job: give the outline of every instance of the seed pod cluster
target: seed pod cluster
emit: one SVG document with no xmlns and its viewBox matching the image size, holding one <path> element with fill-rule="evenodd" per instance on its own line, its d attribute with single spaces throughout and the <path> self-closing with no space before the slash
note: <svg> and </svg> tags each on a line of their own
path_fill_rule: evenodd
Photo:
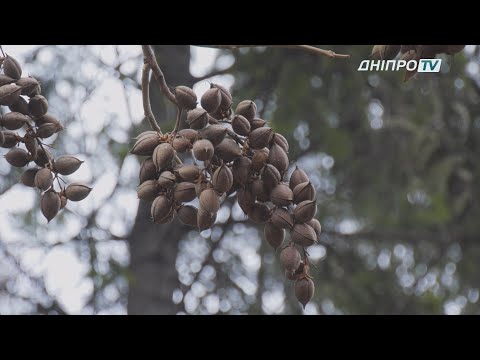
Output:
<svg viewBox="0 0 480 360">
<path fill-rule="evenodd" d="M 0 115 L 0 147 L 10 149 L 4 156 L 5 160 L 14 167 L 25 167 L 32 163 L 36 165 L 26 169 L 21 176 L 20 182 L 26 186 L 39 189 L 41 195 L 40 206 L 43 215 L 49 223 L 66 205 L 68 200 L 73 201 L 80 201 L 87 197 L 92 189 L 87 185 L 79 183 L 71 183 L 66 186 L 60 175 L 70 175 L 77 171 L 83 162 L 75 157 L 68 155 L 61 156 L 55 159 L 48 149 L 49 145 L 43 142 L 65 128 L 54 115 L 48 113 L 48 101 L 41 93 L 40 83 L 32 76 L 22 77 L 22 68 L 18 61 L 8 54 L 3 60 L 0 76 L 0 105 L 8 108 L 9 112 L 3 111 L 4 115 Z"/>
<path fill-rule="evenodd" d="M 465 45 L 376 45 L 372 48 L 371 57 L 378 60 L 390 60 L 395 59 L 398 55 L 401 60 L 409 61 L 430 58 L 434 58 L 439 54 L 443 54 L 454 55 L 461 52 L 465 47 Z M 405 69 L 404 81 L 407 81 L 416 74 L 417 70 L 410 71 Z"/>
<path fill-rule="evenodd" d="M 239 206 L 252 223 L 264 225 L 265 240 L 275 249 L 281 248 L 280 260 L 292 280 L 309 279 L 307 247 L 317 243 L 321 224 L 314 218 L 316 213 L 315 189 L 305 172 L 297 167 L 287 180 L 290 162 L 288 157 L 289 145 L 285 137 L 270 128 L 265 120 L 258 118 L 256 103 L 250 100 L 241 101 L 232 112 L 232 96 L 226 88 L 212 83 L 210 89 L 200 98 L 187 86 L 178 86 L 174 92 L 178 106 L 186 112 L 184 129 L 163 134 L 151 131 L 147 131 L 137 136 L 131 150 L 132 154 L 146 157 L 140 167 L 138 197 L 151 203 L 151 218 L 155 223 L 164 224 L 177 217 L 181 223 L 202 231 L 213 226 L 222 203 L 227 197 L 236 195 Z M 300 302 L 311 298 L 313 291 L 308 290 L 306 295 L 296 295 Z M 198 208 L 189 203 L 198 198 Z M 183 164 L 182 159 L 189 162 L 194 164 Z"/>
</svg>

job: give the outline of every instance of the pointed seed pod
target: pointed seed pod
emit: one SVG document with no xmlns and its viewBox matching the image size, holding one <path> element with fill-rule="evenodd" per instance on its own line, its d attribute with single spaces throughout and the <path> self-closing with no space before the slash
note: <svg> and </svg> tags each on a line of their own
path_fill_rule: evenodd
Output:
<svg viewBox="0 0 480 360">
<path fill-rule="evenodd" d="M 9 106 L 9 109 L 13 112 L 17 112 L 25 115 L 29 115 L 30 113 L 27 101 L 22 97 L 20 96 L 14 103 Z"/>
<path fill-rule="evenodd" d="M 157 135 L 158 137 L 158 133 L 156 131 L 148 130 L 149 131 L 145 131 L 139 134 L 134 138 L 133 139 L 137 140 L 142 138 L 146 136 L 153 136 Z M 47 122 L 49 122 L 48 120 Z"/>
<path fill-rule="evenodd" d="M 296 207 L 294 211 L 294 217 L 296 222 L 299 223 L 306 223 L 314 218 L 315 214 L 316 214 L 317 208 L 316 201 L 312 200 L 307 200 L 299 203 Z"/>
<path fill-rule="evenodd" d="M 269 150 L 268 148 L 264 148 L 262 149 L 256 150 L 253 156 L 252 157 L 252 166 L 255 171 L 260 172 L 267 163 L 268 161 L 269 154 Z"/>
<path fill-rule="evenodd" d="M 211 228 L 214 224 L 216 220 L 217 214 L 218 213 L 211 213 L 205 210 L 200 207 L 198 210 L 197 215 L 197 223 L 199 231 L 202 231 Z"/>
<path fill-rule="evenodd" d="M 230 108 L 232 104 L 232 96 L 228 89 L 221 85 L 217 84 L 211 83 L 211 88 L 217 88 L 220 90 L 221 94 L 221 102 L 219 108 L 221 110 L 226 110 Z"/>
<path fill-rule="evenodd" d="M 46 168 L 41 168 L 36 174 L 34 180 L 35 187 L 39 188 L 40 190 L 44 191 L 48 189 L 52 186 L 53 182 L 53 177 L 51 172 L 50 169 Z"/>
<path fill-rule="evenodd" d="M 41 200 L 41 211 L 44 216 L 47 220 L 49 222 L 56 216 L 60 208 L 61 204 L 61 200 L 58 194 L 53 191 L 47 191 L 42 195 Z"/>
<path fill-rule="evenodd" d="M 292 229 L 294 225 L 294 220 L 292 214 L 287 210 L 283 208 L 277 208 L 272 212 L 271 221 L 275 226 L 276 226 L 283 229 Z"/>
<path fill-rule="evenodd" d="M 256 105 L 253 101 L 249 100 L 244 100 L 239 103 L 236 108 L 235 113 L 236 114 L 244 116 L 246 119 L 250 121 L 254 119 L 257 110 L 257 106 Z"/>
<path fill-rule="evenodd" d="M 297 299 L 302 305 L 305 310 L 306 303 L 307 304 L 313 297 L 315 288 L 314 283 L 310 278 L 306 277 L 300 277 L 296 280 L 295 285 L 295 295 Z"/>
<path fill-rule="evenodd" d="M 21 92 L 21 88 L 12 82 L 11 84 L 4 85 L 0 87 L 0 105 L 7 106 L 9 106 L 13 104 L 17 101 L 20 96 Z"/>
<path fill-rule="evenodd" d="M 291 271 L 294 271 L 299 267 L 301 259 L 300 253 L 298 251 L 295 246 L 286 246 L 288 247 L 284 248 L 280 254 L 280 261 L 285 270 Z"/>
<path fill-rule="evenodd" d="M 222 194 L 229 191 L 233 184 L 233 175 L 230 169 L 224 164 L 216 170 L 213 175 L 212 181 L 214 188 L 217 192 Z"/>
<path fill-rule="evenodd" d="M 16 146 L 19 142 L 20 141 L 20 137 L 15 133 L 11 131 L 3 131 L 2 134 L 3 139 L 3 143 L 0 143 L 0 146 L 4 148 L 12 148 Z"/>
<path fill-rule="evenodd" d="M 260 203 L 256 202 L 253 207 L 251 211 L 248 213 L 248 217 L 255 223 L 258 224 L 262 224 L 266 222 L 270 219 L 270 212 L 268 206 L 262 203 Z"/>
<path fill-rule="evenodd" d="M 219 210 L 220 206 L 220 200 L 218 195 L 215 191 L 214 189 L 207 189 L 201 192 L 199 199 L 200 207 L 206 211 L 210 212 L 211 213 L 215 213 Z"/>
<path fill-rule="evenodd" d="M 168 143 L 162 143 L 156 147 L 153 153 L 153 161 L 158 171 L 169 166 L 174 158 L 175 152 L 172 146 Z"/>
<path fill-rule="evenodd" d="M 12 112 L 5 114 L 2 119 L 2 121 L 0 125 L 4 127 L 9 130 L 15 130 L 19 129 L 25 125 L 27 123 L 28 119 L 26 116 L 21 113 L 17 112 Z"/>
<path fill-rule="evenodd" d="M 257 129 L 250 132 L 248 136 L 248 140 L 251 147 L 255 149 L 261 149 L 268 146 L 271 140 L 273 135 L 273 131 L 271 128 L 267 127 L 262 127 Z"/>
<path fill-rule="evenodd" d="M 155 149 L 160 143 L 160 139 L 157 133 L 149 134 L 140 137 L 136 142 L 130 152 L 132 154 L 142 156 L 152 156 Z"/>
<path fill-rule="evenodd" d="M 305 182 L 309 182 L 309 178 L 307 174 L 301 169 L 296 166 L 295 170 L 292 173 L 290 177 L 289 185 L 292 190 L 298 185 Z"/>
<path fill-rule="evenodd" d="M 46 149 L 42 148 L 39 148 L 37 154 L 37 158 L 33 161 L 40 167 L 44 167 L 49 163 L 49 159 L 53 157 L 52 156 L 50 152 Z"/>
<path fill-rule="evenodd" d="M 190 128 L 192 129 L 199 130 L 204 128 L 208 123 L 208 114 L 206 110 L 201 108 L 197 108 L 190 110 L 187 114 L 187 124 L 188 122 Z"/>
<path fill-rule="evenodd" d="M 174 190 L 174 195 L 175 199 L 179 202 L 189 202 L 195 199 L 196 198 L 195 185 L 194 183 L 186 182 L 182 182 L 177 184 Z"/>
<path fill-rule="evenodd" d="M 18 61 L 14 58 L 8 55 L 7 55 L 4 61 L 3 66 L 3 71 L 5 75 L 12 78 L 16 80 L 20 79 L 22 73 L 22 69 Z"/>
<path fill-rule="evenodd" d="M 286 206 L 290 205 L 293 201 L 293 192 L 286 184 L 280 183 L 271 191 L 270 198 L 272 202 L 272 203 L 278 206 Z"/>
<path fill-rule="evenodd" d="M 263 168 L 262 175 L 262 179 L 266 187 L 272 189 L 278 185 L 282 178 L 281 174 L 280 173 L 277 168 L 270 164 L 268 164 Z"/>
<path fill-rule="evenodd" d="M 184 137 L 177 135 L 174 139 L 172 143 L 174 150 L 180 153 L 183 153 L 191 149 L 192 147 L 190 140 Z"/>
<path fill-rule="evenodd" d="M 238 115 L 235 115 L 231 122 L 232 128 L 236 134 L 243 136 L 247 136 L 250 133 L 251 127 L 249 122 L 244 116 L 240 115 L 236 114 Z"/>
<path fill-rule="evenodd" d="M 174 209 L 172 206 L 169 208 L 169 212 L 164 218 L 156 220 L 155 224 L 165 224 L 169 223 L 173 220 L 175 212 L 174 213 Z"/>
<path fill-rule="evenodd" d="M 30 99 L 29 104 L 28 102 L 30 112 L 33 116 L 37 117 L 41 117 L 43 116 L 47 113 L 48 109 L 48 102 L 46 98 L 44 96 L 40 95 L 36 95 Z"/>
<path fill-rule="evenodd" d="M 287 170 L 289 165 L 289 161 L 288 157 L 286 153 L 283 149 L 282 147 L 275 143 L 270 149 L 268 162 L 279 170 L 280 174 L 283 174 Z"/>
<path fill-rule="evenodd" d="M 198 132 L 196 130 L 186 128 L 188 129 L 183 129 L 179 131 L 178 131 L 177 135 L 182 136 L 188 139 L 191 143 L 193 145 L 195 141 L 196 141 L 198 136 Z"/>
<path fill-rule="evenodd" d="M 221 143 L 225 138 L 227 133 L 228 129 L 221 125 L 210 125 L 202 130 L 200 133 L 201 137 L 208 140 L 212 143 L 214 147 Z"/>
<path fill-rule="evenodd" d="M 175 96 L 177 103 L 180 107 L 184 109 L 189 110 L 196 108 L 197 102 L 197 97 L 195 93 L 191 88 L 184 86 L 179 86 L 175 88 Z"/>
<path fill-rule="evenodd" d="M 186 165 L 176 170 L 174 170 L 174 174 L 181 179 L 186 182 L 193 182 L 199 177 L 200 173 L 200 169 L 198 166 L 192 165 Z"/>
<path fill-rule="evenodd" d="M 172 211 L 171 203 L 168 198 L 164 195 L 158 195 L 153 201 L 151 208 L 151 216 L 154 223 L 160 223 L 168 219 Z"/>
<path fill-rule="evenodd" d="M 249 158 L 245 156 L 241 156 L 234 161 L 232 168 L 232 173 L 235 180 L 240 184 L 244 186 L 250 181 L 250 177 L 252 172 L 252 162 Z"/>
<path fill-rule="evenodd" d="M 271 246 L 276 250 L 282 243 L 285 237 L 285 230 L 277 227 L 272 223 L 268 221 L 265 225 L 264 230 L 264 235 L 266 240 L 269 244 Z"/>
<path fill-rule="evenodd" d="M 272 141 L 274 141 L 272 142 L 280 146 L 285 152 L 286 153 L 288 153 L 289 150 L 289 146 L 288 142 L 284 136 L 278 133 L 274 133 Z"/>
<path fill-rule="evenodd" d="M 160 187 L 166 189 L 170 189 L 174 187 L 176 182 L 176 177 L 172 172 L 168 171 L 163 171 L 160 175 L 157 182 Z"/>
<path fill-rule="evenodd" d="M 202 181 L 197 181 L 197 183 L 195 185 L 195 192 L 197 197 L 199 197 L 202 192 L 206 189 L 207 189 L 209 185 L 211 185 L 208 181 L 204 180 L 200 180 Z"/>
<path fill-rule="evenodd" d="M 214 113 L 219 107 L 221 103 L 222 98 L 221 97 L 221 92 L 219 88 L 214 87 L 209 89 L 205 92 L 201 98 L 201 104 L 202 108 L 206 110 L 209 113 Z"/>
<path fill-rule="evenodd" d="M 88 196 L 92 189 L 92 188 L 84 184 L 75 182 L 70 184 L 69 184 L 65 190 L 65 196 L 66 196 L 68 200 L 75 201 L 80 201 L 84 199 Z"/>
<path fill-rule="evenodd" d="M 39 148 L 37 140 L 33 137 L 29 136 L 26 136 L 24 139 L 25 146 L 28 151 L 33 159 L 36 159 L 38 155 L 38 148 Z"/>
<path fill-rule="evenodd" d="M 306 224 L 302 224 L 296 223 L 293 228 L 291 234 L 292 241 L 293 241 L 301 246 L 307 247 L 313 245 L 317 242 L 317 237 L 315 232 L 312 227 Z"/>
<path fill-rule="evenodd" d="M 38 137 L 45 139 L 50 137 L 57 132 L 57 126 L 54 124 L 50 123 L 46 123 L 41 125 L 37 128 L 37 129 L 36 133 Z"/>
<path fill-rule="evenodd" d="M 224 162 L 228 163 L 242 156 L 242 150 L 237 143 L 233 140 L 229 138 L 225 138 L 222 142 L 215 147 L 215 154 L 221 158 Z"/>
<path fill-rule="evenodd" d="M 151 157 L 145 159 L 142 163 L 140 167 L 139 176 L 139 182 L 140 184 L 148 180 L 153 180 L 157 178 L 157 171 L 155 166 Z"/>
<path fill-rule="evenodd" d="M 137 194 L 138 198 L 149 202 L 153 201 L 158 195 L 158 184 L 156 180 L 148 180 L 139 185 L 139 186 L 137 190 Z"/>
<path fill-rule="evenodd" d="M 28 97 L 33 97 L 38 94 L 40 94 L 41 90 L 39 82 L 33 77 L 31 76 L 27 76 L 29 77 L 23 77 L 19 79 L 16 83 L 18 86 L 22 88 L 21 91 L 21 95 L 30 96 Z"/>
<path fill-rule="evenodd" d="M 251 213 L 255 204 L 255 199 L 252 193 L 242 188 L 240 188 L 237 192 L 237 200 L 240 207 L 245 214 L 247 214 Z"/>
<path fill-rule="evenodd" d="M 43 124 L 50 123 L 55 125 L 56 127 L 56 132 L 62 131 L 64 128 L 64 127 L 61 123 L 56 117 L 48 113 L 43 116 L 39 118 L 35 118 L 34 120 L 36 125 L 39 126 L 41 126 Z"/>
<path fill-rule="evenodd" d="M 4 85 L 10 84 L 15 82 L 15 79 L 12 78 L 3 74 L 0 74 L 0 87 Z"/>
<path fill-rule="evenodd" d="M 181 223 L 185 225 L 197 228 L 197 220 L 198 210 L 194 206 L 188 205 L 182 205 L 176 210 L 176 214 Z"/>
<path fill-rule="evenodd" d="M 30 157 L 29 155 L 24 149 L 20 148 L 14 148 L 8 152 L 5 156 L 5 158 L 9 164 L 15 167 L 23 167 L 27 165 L 30 161 Z"/>
<path fill-rule="evenodd" d="M 214 153 L 214 147 L 212 143 L 208 140 L 204 139 L 199 139 L 201 140 L 196 141 L 193 146 L 193 153 L 196 159 L 202 161 L 210 160 L 213 157 Z"/>
<path fill-rule="evenodd" d="M 25 170 L 21 176 L 20 181 L 21 179 L 22 184 L 29 187 L 36 187 L 35 182 L 35 177 L 37 173 L 40 169 L 36 168 L 31 168 L 26 170 Z"/>
<path fill-rule="evenodd" d="M 265 190 L 263 181 L 260 179 L 255 179 L 251 182 L 250 189 L 251 191 L 254 196 L 258 196 L 266 192 Z"/>
<path fill-rule="evenodd" d="M 255 118 L 250 121 L 251 131 L 252 131 L 265 126 L 268 123 L 264 120 L 259 118 Z"/>
<path fill-rule="evenodd" d="M 316 195 L 316 191 L 311 182 L 303 182 L 298 185 L 293 189 L 294 201 L 295 204 L 298 204 L 303 201 L 308 200 L 314 200 Z"/>
<path fill-rule="evenodd" d="M 321 226 L 320 222 L 316 219 L 312 219 L 309 221 L 305 223 L 310 226 L 314 229 L 314 230 L 316 234 L 317 238 L 317 240 L 320 239 L 321 230 Z"/>
</svg>

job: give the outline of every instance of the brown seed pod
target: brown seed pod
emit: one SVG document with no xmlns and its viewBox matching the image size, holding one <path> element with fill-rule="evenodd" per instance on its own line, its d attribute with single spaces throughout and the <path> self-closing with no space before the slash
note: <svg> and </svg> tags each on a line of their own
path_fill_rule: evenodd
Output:
<svg viewBox="0 0 480 360">
<path fill-rule="evenodd" d="M 42 195 L 41 200 L 41 211 L 44 216 L 47 220 L 49 222 L 56 216 L 61 206 L 61 200 L 59 195 L 53 191 L 47 191 Z"/>
<path fill-rule="evenodd" d="M 270 201 L 270 193 L 266 191 L 264 191 L 264 192 L 257 195 L 256 200 L 263 203 Z"/>
<path fill-rule="evenodd" d="M 36 174 L 34 180 L 35 187 L 39 188 L 39 189 L 44 191 L 48 189 L 52 186 L 53 182 L 53 177 L 51 172 L 50 169 L 46 168 L 41 168 Z"/>
<path fill-rule="evenodd" d="M 238 144 L 233 140 L 229 138 L 225 138 L 222 142 L 215 147 L 215 154 L 219 157 L 225 162 L 228 163 L 242 156 L 242 150 Z"/>
<path fill-rule="evenodd" d="M 171 214 L 173 209 L 172 208 L 170 200 L 164 195 L 158 195 L 153 201 L 151 208 L 151 215 L 153 222 L 158 224 L 160 223 L 164 223 L 169 220 Z"/>
<path fill-rule="evenodd" d="M 240 188 L 237 192 L 237 200 L 240 207 L 245 214 L 247 214 L 251 213 L 255 204 L 255 199 L 252 193 L 246 189 Z"/>
<path fill-rule="evenodd" d="M 21 179 L 22 184 L 29 187 L 36 187 L 35 182 L 35 177 L 37 173 L 40 169 L 36 168 L 31 168 L 26 170 L 25 170 L 21 176 L 20 181 Z"/>
<path fill-rule="evenodd" d="M 174 150 L 180 153 L 183 153 L 191 149 L 192 147 L 190 140 L 184 137 L 180 136 L 177 135 L 174 139 L 172 143 Z"/>
<path fill-rule="evenodd" d="M 197 222 L 198 210 L 194 206 L 188 205 L 183 205 L 176 209 L 176 214 L 181 223 L 185 225 L 197 228 Z"/>
<path fill-rule="evenodd" d="M 282 243 L 285 237 L 285 230 L 280 228 L 279 228 L 272 223 L 270 222 L 265 223 L 264 234 L 266 240 L 269 244 L 271 246 L 276 250 Z"/>
<path fill-rule="evenodd" d="M 308 200 L 314 200 L 316 195 L 316 193 L 315 189 L 311 183 L 312 182 L 303 182 L 298 185 L 293 189 L 294 199 L 294 204 L 298 204 L 303 201 Z"/>
<path fill-rule="evenodd" d="M 283 149 L 282 147 L 275 143 L 274 143 L 270 149 L 268 161 L 270 164 L 274 166 L 279 170 L 280 174 L 283 174 L 287 170 L 289 165 L 289 161 L 288 157 L 286 153 Z"/>
<path fill-rule="evenodd" d="M 4 148 L 12 148 L 16 146 L 19 142 L 20 141 L 20 137 L 15 133 L 11 131 L 3 131 L 2 133 L 1 131 L 3 138 L 3 143 L 0 143 L 0 146 Z"/>
<path fill-rule="evenodd" d="M 162 143 L 156 147 L 153 153 L 153 161 L 156 167 L 159 171 L 162 169 L 167 167 L 171 165 L 171 163 L 174 158 L 175 152 L 172 146 L 168 143 Z"/>
<path fill-rule="evenodd" d="M 214 113 L 219 107 L 221 103 L 222 98 L 220 89 L 215 87 L 212 87 L 205 92 L 201 98 L 201 104 L 202 108 L 206 110 L 209 113 Z"/>
<path fill-rule="evenodd" d="M 206 110 L 201 108 L 197 108 L 190 110 L 187 114 L 187 122 L 189 125 L 191 129 L 199 130 L 204 128 L 208 123 L 208 114 Z"/>
<path fill-rule="evenodd" d="M 198 166 L 192 165 L 186 165 L 174 170 L 175 175 L 185 182 L 194 182 L 199 177 L 200 173 L 200 169 Z"/>
<path fill-rule="evenodd" d="M 7 55 L 4 61 L 3 66 L 3 71 L 5 75 L 12 78 L 16 80 L 20 79 L 22 73 L 22 69 L 18 61 L 12 57 L 8 55 Z"/>
<path fill-rule="evenodd" d="M 274 141 L 272 142 L 280 146 L 285 152 L 286 153 L 288 153 L 289 150 L 289 146 L 288 142 L 284 136 L 278 133 L 274 133 L 272 141 Z"/>
<path fill-rule="evenodd" d="M 92 188 L 84 184 L 75 182 L 70 184 L 69 184 L 65 190 L 65 195 L 68 200 L 75 201 L 80 201 L 84 199 L 88 196 L 92 189 Z"/>
<path fill-rule="evenodd" d="M 142 156 L 152 156 L 155 149 L 160 143 L 160 139 L 157 133 L 149 134 L 140 137 L 136 142 L 130 152 L 132 154 Z"/>
<path fill-rule="evenodd" d="M 292 241 L 302 246 L 307 247 L 317 243 L 317 239 L 316 234 L 312 227 L 306 224 L 302 224 L 296 223 L 293 228 L 291 234 Z"/>
<path fill-rule="evenodd" d="M 193 153 L 196 159 L 202 161 L 210 160 L 213 157 L 214 153 L 214 147 L 212 143 L 208 140 L 204 139 L 199 139 L 201 140 L 196 141 L 193 146 Z"/>
<path fill-rule="evenodd" d="M 14 148 L 8 152 L 5 156 L 5 158 L 9 164 L 15 167 L 23 167 L 27 165 L 30 161 L 30 157 L 29 155 L 24 149 L 20 148 Z"/>
<path fill-rule="evenodd" d="M 259 128 L 263 127 L 268 123 L 264 120 L 259 118 L 255 118 L 250 121 L 251 131 L 252 131 Z"/>
<path fill-rule="evenodd" d="M 31 136 L 25 136 L 24 141 L 26 148 L 30 154 L 32 158 L 32 159 L 36 159 L 38 154 L 38 148 L 39 148 L 37 140 L 33 137 Z"/>
<path fill-rule="evenodd" d="M 158 196 L 159 192 L 159 188 L 158 184 L 156 180 L 148 180 L 139 185 L 139 186 L 137 190 L 137 194 L 138 198 L 147 201 L 152 201 Z"/>
<path fill-rule="evenodd" d="M 317 238 L 317 240 L 320 239 L 321 230 L 321 226 L 320 222 L 316 219 L 312 219 L 309 221 L 305 223 L 310 226 L 314 229 L 314 230 L 316 234 Z"/>
<path fill-rule="evenodd" d="M 307 174 L 301 169 L 296 166 L 295 170 L 292 173 L 290 177 L 289 185 L 292 190 L 298 185 L 301 183 L 305 182 L 309 182 L 309 178 Z"/>
<path fill-rule="evenodd" d="M 13 104 L 17 101 L 20 96 L 21 92 L 21 88 L 12 82 L 11 84 L 4 85 L 0 87 L 0 105 L 7 106 L 9 106 Z"/>
<path fill-rule="evenodd" d="M 221 95 L 221 102 L 219 107 L 219 111 L 220 110 L 224 111 L 230 108 L 232 104 L 232 96 L 228 89 L 227 90 L 224 86 L 217 84 L 211 83 L 211 88 L 216 88 L 220 89 Z"/>
<path fill-rule="evenodd" d="M 16 83 L 18 86 L 22 88 L 21 93 L 21 95 L 30 96 L 28 97 L 33 97 L 36 95 L 41 93 L 41 88 L 39 83 L 34 77 L 30 76 L 26 77 L 23 77 L 19 79 Z"/>
<path fill-rule="evenodd" d="M 260 172 L 267 163 L 268 162 L 269 150 L 268 148 L 264 148 L 255 151 L 253 156 L 252 157 L 252 166 L 255 171 Z"/>
<path fill-rule="evenodd" d="M 241 156 L 235 160 L 232 166 L 232 170 L 233 176 L 235 181 L 244 186 L 250 181 L 250 177 L 252 172 L 252 162 L 249 158 L 245 156 Z"/>
<path fill-rule="evenodd" d="M 176 177 L 172 172 L 168 171 L 163 171 L 160 175 L 157 182 L 160 187 L 166 189 L 170 189 L 174 187 L 176 182 Z"/>
<path fill-rule="evenodd" d="M 220 200 L 218 195 L 215 191 L 214 189 L 205 189 L 200 195 L 199 199 L 200 207 L 206 211 L 210 212 L 211 213 L 215 213 L 219 210 L 220 206 Z"/>
<path fill-rule="evenodd" d="M 265 189 L 263 181 L 260 179 L 255 179 L 251 182 L 250 189 L 251 191 L 254 196 L 258 196 L 265 193 L 266 192 Z"/>
<path fill-rule="evenodd" d="M 60 194 L 61 206 L 60 204 L 60 209 L 61 209 L 65 208 L 66 204 L 67 206 L 68 200 L 65 196 L 61 195 Z"/>
<path fill-rule="evenodd" d="M 271 191 L 270 198 L 272 202 L 272 203 L 278 206 L 286 206 L 290 205 L 293 201 L 293 192 L 286 184 L 280 183 Z"/>
<path fill-rule="evenodd" d="M 256 105 L 253 101 L 249 100 L 244 100 L 239 103 L 236 108 L 235 113 L 236 114 L 244 116 L 246 119 L 250 121 L 254 119 L 257 110 L 257 106 Z"/>
<path fill-rule="evenodd" d="M 28 105 L 28 103 L 24 98 L 20 96 L 14 103 L 9 106 L 9 109 L 13 112 L 17 112 L 25 115 L 29 115 L 30 113 Z"/>
<path fill-rule="evenodd" d="M 145 131 L 139 134 L 135 137 L 133 139 L 137 140 L 147 136 L 152 136 L 157 135 L 158 137 L 158 133 L 156 131 L 148 130 L 149 131 Z M 43 119 L 48 116 L 48 114 L 43 117 L 36 120 L 37 121 Z M 50 121 L 45 121 L 48 122 L 52 122 Z"/>
<path fill-rule="evenodd" d="M 139 183 L 143 183 L 145 181 L 149 180 L 153 180 L 157 178 L 157 171 L 155 166 L 151 157 L 145 159 L 142 163 L 140 167 L 139 176 Z"/>
<path fill-rule="evenodd" d="M 156 221 L 156 224 L 165 224 L 169 223 L 173 220 L 175 212 L 173 207 L 170 207 L 170 211 L 165 218 L 161 219 Z"/>
<path fill-rule="evenodd" d="M 275 226 L 276 226 L 283 229 L 292 229 L 294 225 L 294 220 L 292 214 L 287 210 L 283 208 L 277 208 L 272 212 L 271 221 Z"/>
<path fill-rule="evenodd" d="M 277 186 L 280 181 L 281 181 L 282 177 L 280 173 L 277 169 L 277 168 L 270 164 L 268 164 L 263 168 L 262 175 L 262 179 L 264 183 L 267 188 L 272 189 Z"/>
<path fill-rule="evenodd" d="M 64 128 L 64 127 L 61 123 L 56 117 L 48 113 L 43 116 L 39 118 L 35 118 L 34 120 L 36 125 L 39 126 L 41 126 L 43 124 L 50 123 L 56 125 L 56 132 L 62 131 Z"/>
<path fill-rule="evenodd" d="M 228 129 L 221 125 L 210 125 L 202 130 L 200 133 L 201 137 L 208 140 L 212 143 L 214 147 L 221 143 L 225 138 L 228 131 Z"/>
<path fill-rule="evenodd" d="M 262 224 L 266 222 L 270 219 L 270 212 L 268 206 L 262 203 L 256 202 L 253 206 L 250 212 L 247 214 L 250 220 L 257 224 Z"/>
<path fill-rule="evenodd" d="M 192 129 L 183 129 L 179 131 L 178 131 L 177 135 L 182 136 L 188 139 L 191 143 L 193 145 L 195 141 L 196 141 L 198 136 L 198 132 L 196 130 Z"/>
<path fill-rule="evenodd" d="M 37 128 L 37 129 L 36 133 L 38 137 L 43 138 L 48 138 L 57 132 L 57 128 L 55 124 L 50 123 L 46 123 L 41 125 Z"/>
<path fill-rule="evenodd" d="M 261 149 L 268 146 L 271 140 L 273 135 L 273 131 L 271 128 L 267 127 L 262 127 L 257 129 L 250 132 L 248 136 L 249 146 L 255 149 Z"/>
<path fill-rule="evenodd" d="M 188 182 L 181 182 L 176 185 L 174 191 L 174 196 L 176 201 L 181 202 L 189 202 L 195 199 L 196 198 L 195 185 L 194 183 Z"/>
<path fill-rule="evenodd" d="M 28 118 L 23 114 L 18 112 L 12 112 L 5 114 L 2 118 L 1 123 L 0 125 L 4 127 L 9 130 L 16 130 L 21 128 L 28 122 Z"/>
<path fill-rule="evenodd" d="M 180 107 L 184 109 L 189 110 L 196 108 L 197 104 L 197 97 L 195 93 L 191 88 L 184 86 L 179 86 L 175 88 L 175 96 L 177 103 Z"/>
<path fill-rule="evenodd" d="M 37 154 L 37 158 L 33 161 L 40 167 L 44 167 L 49 163 L 49 159 L 53 158 L 52 157 L 51 153 L 46 149 L 40 147 L 38 150 Z"/>
<path fill-rule="evenodd" d="M 12 78 L 3 74 L 0 74 L 0 87 L 4 85 L 10 84 L 15 82 L 15 79 Z"/>
<path fill-rule="evenodd" d="M 231 188 L 233 184 L 233 175 L 230 169 L 224 164 L 218 168 L 214 173 L 212 179 L 213 186 L 216 191 L 221 194 L 228 192 Z"/>
<path fill-rule="evenodd" d="M 304 309 L 306 305 L 313 297 L 315 289 L 314 283 L 310 278 L 304 276 L 297 278 L 297 279 L 295 283 L 295 295 L 297 299 L 302 305 Z"/>
<path fill-rule="evenodd" d="M 291 271 L 295 271 L 299 266 L 301 261 L 301 256 L 295 246 L 288 246 L 284 248 L 280 254 L 280 261 L 285 270 Z"/>
<path fill-rule="evenodd" d="M 200 207 L 198 210 L 197 215 L 197 223 L 199 231 L 202 231 L 211 228 L 214 224 L 216 220 L 217 214 L 218 213 L 211 213 L 205 210 Z"/>
<path fill-rule="evenodd" d="M 250 133 L 251 127 L 250 123 L 249 122 L 244 116 L 240 115 L 236 114 L 238 115 L 235 115 L 231 122 L 232 128 L 237 134 L 242 136 L 246 136 Z"/>
<path fill-rule="evenodd" d="M 372 51 L 372 52 L 371 56 L 376 59 L 389 60 L 393 59 L 397 56 L 400 51 L 401 45 L 375 45 Z"/>
<path fill-rule="evenodd" d="M 299 203 L 296 207 L 294 211 L 294 217 L 296 222 L 299 223 L 306 223 L 314 218 L 315 214 L 316 214 L 317 208 L 316 201 L 312 200 L 307 200 Z"/>
<path fill-rule="evenodd" d="M 44 96 L 40 95 L 36 95 L 30 99 L 29 104 L 28 102 L 30 112 L 33 116 L 37 117 L 41 117 L 43 116 L 47 113 L 48 109 L 48 102 L 46 98 Z"/>
</svg>

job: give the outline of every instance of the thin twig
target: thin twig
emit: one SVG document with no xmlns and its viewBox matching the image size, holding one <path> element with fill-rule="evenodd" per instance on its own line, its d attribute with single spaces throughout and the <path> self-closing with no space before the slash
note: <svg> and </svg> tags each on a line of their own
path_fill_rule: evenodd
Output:
<svg viewBox="0 0 480 360">
<path fill-rule="evenodd" d="M 2 47 L 2 45 L 0 45 L 0 50 L 4 58 L 6 56 L 4 51 Z"/>
<path fill-rule="evenodd" d="M 177 113 L 175 126 L 173 132 L 174 133 L 175 133 L 179 130 L 180 124 L 182 114 L 182 110 L 178 105 L 177 108 Z"/>
<path fill-rule="evenodd" d="M 146 61 L 143 68 L 142 77 L 142 93 L 144 112 L 145 116 L 148 120 L 152 129 L 162 134 L 161 129 L 156 120 L 151 108 L 150 99 L 149 88 L 150 80 L 149 82 L 150 74 L 151 67 Z"/>
</svg>

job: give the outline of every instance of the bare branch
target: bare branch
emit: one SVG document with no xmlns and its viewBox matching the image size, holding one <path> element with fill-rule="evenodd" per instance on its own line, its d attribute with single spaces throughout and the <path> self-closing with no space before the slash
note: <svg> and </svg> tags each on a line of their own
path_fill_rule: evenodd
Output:
<svg viewBox="0 0 480 360">
<path fill-rule="evenodd" d="M 161 129 L 156 120 L 151 108 L 150 99 L 149 88 L 150 80 L 149 82 L 150 72 L 150 65 L 147 63 L 145 63 L 143 68 L 142 77 L 142 92 L 143 104 L 145 116 L 148 120 L 152 129 L 162 134 Z"/>
</svg>

